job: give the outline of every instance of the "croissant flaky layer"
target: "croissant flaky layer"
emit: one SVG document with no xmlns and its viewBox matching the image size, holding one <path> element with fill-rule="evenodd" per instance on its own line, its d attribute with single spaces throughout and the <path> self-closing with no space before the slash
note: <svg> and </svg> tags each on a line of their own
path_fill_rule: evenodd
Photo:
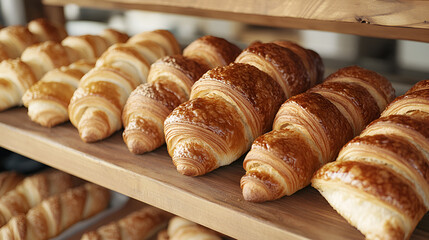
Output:
<svg viewBox="0 0 429 240">
<path fill-rule="evenodd" d="M 313 174 L 320 166 L 334 160 L 343 145 L 355 135 L 360 133 L 366 125 L 379 116 L 380 112 L 377 101 L 378 97 L 383 104 L 389 102 L 391 85 L 386 84 L 385 78 L 368 70 L 354 66 L 341 69 L 337 72 L 330 75 L 324 83 L 317 85 L 306 92 L 290 98 L 281 106 L 274 121 L 273 127 L 275 131 L 268 133 L 264 139 L 265 144 L 255 141 L 254 146 L 245 158 L 244 165 L 247 174 L 242 178 L 241 186 L 245 200 L 260 202 L 278 199 L 285 195 L 290 195 L 308 185 Z M 294 144 L 305 140 L 306 154 L 313 153 L 319 161 L 315 161 L 313 157 L 294 154 Z M 280 141 L 288 146 L 276 147 Z M 378 89 L 382 87 L 388 89 Z"/>
<path fill-rule="evenodd" d="M 236 62 L 245 63 L 252 65 L 269 74 L 281 87 L 287 98 L 305 91 L 311 86 L 311 80 L 301 58 L 292 51 L 277 44 L 271 43 L 255 43 L 247 48 L 237 57 Z"/>
<path fill-rule="evenodd" d="M 428 102 L 425 103 L 425 82 L 418 84 L 404 95 L 394 100 L 381 115 L 383 116 L 369 125 L 360 135 L 352 140 L 342 148 L 336 161 L 326 165 L 316 172 L 312 180 L 312 184 L 345 219 L 363 233 L 367 239 L 408 239 L 420 220 L 429 208 L 429 134 L 428 130 L 429 120 Z M 420 102 L 420 104 L 412 104 L 412 102 Z"/>
<path fill-rule="evenodd" d="M 278 85 L 269 75 L 250 65 L 238 63 L 234 63 L 224 67 L 218 67 L 207 72 L 193 87 L 191 94 L 191 100 L 182 104 L 173 111 L 164 122 L 167 148 L 179 172 L 186 175 L 202 175 L 224 165 L 230 164 L 243 154 L 249 147 L 254 138 L 262 134 L 270 125 L 276 110 L 284 99 L 284 95 Z"/>
<path fill-rule="evenodd" d="M 222 38 L 217 37 L 208 35 L 209 36 L 204 36 L 194 41 L 184 49 L 183 55 L 192 58 L 197 59 L 207 66 L 211 69 L 220 66 L 224 66 L 234 61 L 234 59 L 241 53 L 241 49 L 235 45 Z"/>
<path fill-rule="evenodd" d="M 24 180 L 12 190 L 1 196 L 0 201 L 0 226 L 6 224 L 8 220 L 17 215 L 26 213 L 31 208 L 38 204 L 48 197 L 65 191 L 73 185 L 72 177 L 65 173 L 58 171 L 48 171 L 24 178 Z"/>
<path fill-rule="evenodd" d="M 110 195 L 109 190 L 93 184 L 88 183 L 80 187 L 71 189 L 61 194 L 48 198 L 32 209 L 25 215 L 19 215 L 10 220 L 9 223 L 0 229 L 0 235 L 5 239 L 23 239 L 40 240 L 51 239 L 81 220 L 91 217 L 100 212 L 108 206 Z"/>
<path fill-rule="evenodd" d="M 243 196 L 245 200 L 255 202 L 261 202 L 276 199 L 286 195 L 290 195 L 294 193 L 296 189 L 300 189 L 308 185 L 312 174 L 321 164 L 319 157 L 320 153 L 315 149 L 311 147 L 314 143 L 299 132 L 291 129 L 282 129 L 267 133 L 257 138 L 252 145 L 251 150 L 243 162 L 243 166 L 246 171 L 246 175 L 241 180 L 241 186 L 243 189 Z M 306 161 L 300 161 L 300 159 L 306 159 Z"/>
<path fill-rule="evenodd" d="M 128 99 L 123 111 L 122 120 L 125 128 L 123 134 L 124 140 L 130 151 L 136 154 L 141 154 L 148 151 L 151 151 L 164 144 L 163 122 L 170 112 L 178 105 L 186 100 L 185 95 L 180 96 L 181 90 L 177 89 L 177 85 L 166 83 L 156 82 L 153 84 L 146 83 L 141 85 L 133 91 Z"/>
<path fill-rule="evenodd" d="M 82 236 L 81 240 L 131 240 L 146 239 L 150 237 L 156 233 L 159 229 L 166 226 L 168 221 L 172 215 L 162 210 L 150 206 L 146 206 L 137 211 L 133 212 L 125 217 L 117 221 L 103 226 L 94 231 L 88 232 Z"/>
</svg>

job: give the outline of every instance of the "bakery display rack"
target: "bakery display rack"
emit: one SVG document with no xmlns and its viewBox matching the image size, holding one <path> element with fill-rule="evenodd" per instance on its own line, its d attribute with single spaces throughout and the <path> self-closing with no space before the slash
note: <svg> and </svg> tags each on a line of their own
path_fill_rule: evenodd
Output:
<svg viewBox="0 0 429 240">
<path fill-rule="evenodd" d="M 89 144 L 82 142 L 76 129 L 69 123 L 63 124 L 54 128 L 44 128 L 30 121 L 25 108 L 14 108 L 0 113 L 0 146 L 38 161 L 170 212 L 188 219 L 237 239 L 362 239 L 363 235 L 333 210 L 323 197 L 313 188 L 307 187 L 292 196 L 261 204 L 247 202 L 243 199 L 239 183 L 245 172 L 242 167 L 242 158 L 229 166 L 218 169 L 202 177 L 189 177 L 178 174 L 164 146 L 153 152 L 142 155 L 134 155 L 129 152 L 124 143 L 120 131 L 104 141 Z M 424 1 L 387 2 L 383 1 L 347 1 L 341 4 L 334 1 L 281 1 L 266 1 L 262 4 L 257 1 L 205 1 L 93 0 L 44 0 L 43 3 L 49 5 L 62 5 L 73 3 L 87 7 L 100 7 L 112 9 L 140 9 L 219 18 L 263 25 L 332 31 L 367 36 L 414 40 L 429 42 L 429 24 L 425 19 L 425 9 L 429 9 L 429 4 Z M 425 214 L 410 239 L 429 239 L 429 214 Z M 340 14 L 332 14 L 334 8 L 342 10 Z M 368 7 L 370 3 L 375 7 Z"/>
</svg>

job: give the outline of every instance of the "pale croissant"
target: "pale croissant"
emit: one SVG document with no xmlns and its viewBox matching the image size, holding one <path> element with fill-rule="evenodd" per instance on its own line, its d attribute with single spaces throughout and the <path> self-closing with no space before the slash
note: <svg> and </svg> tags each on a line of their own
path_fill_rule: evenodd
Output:
<svg viewBox="0 0 429 240">
<path fill-rule="evenodd" d="M 6 171 L 1 173 L 0 174 L 0 198 L 6 194 L 8 192 L 12 190 L 23 180 L 24 176 L 14 171 Z"/>
<path fill-rule="evenodd" d="M 7 221 L 18 214 L 25 213 L 48 197 L 65 191 L 72 186 L 73 180 L 71 176 L 65 173 L 55 170 L 52 170 L 27 177 L 14 189 L 1 196 L 0 201 L 0 227 L 7 223 Z"/>
<path fill-rule="evenodd" d="M 81 238 L 81 240 L 135 240 L 146 239 L 152 236 L 162 228 L 166 226 L 168 221 L 173 216 L 169 213 L 151 206 L 146 206 L 138 210 L 133 212 L 119 220 L 100 227 L 96 230 L 85 233 Z"/>
<path fill-rule="evenodd" d="M 52 127 L 69 120 L 68 119 L 68 111 L 67 111 L 70 100 L 74 92 L 77 88 L 81 77 L 94 67 L 94 62 L 86 60 L 80 60 L 72 64 L 51 70 L 44 75 L 40 81 L 39 81 L 26 91 L 22 99 L 24 106 L 28 108 L 28 114 L 31 120 L 45 127 Z"/>
<path fill-rule="evenodd" d="M 203 226 L 197 224 L 193 222 L 177 216 L 174 216 L 169 222 L 167 230 L 168 240 L 185 240 L 189 239 L 200 240 L 222 240 L 221 235 L 216 232 Z"/>
<path fill-rule="evenodd" d="M 126 101 L 131 92 L 139 85 L 146 82 L 150 65 L 154 60 L 164 56 L 167 52 L 175 50 L 178 44 L 176 40 L 172 41 L 172 35 L 164 30 L 151 33 L 140 34 L 132 38 L 125 44 L 115 44 L 98 59 L 96 63 L 96 67 L 85 75 L 80 82 L 79 87 L 74 94 L 69 105 L 69 116 L 72 123 L 78 130 L 82 140 L 86 142 L 93 142 L 106 138 L 122 127 L 121 114 Z"/>
<path fill-rule="evenodd" d="M 102 211 L 108 206 L 110 198 L 110 192 L 106 189 L 91 183 L 87 183 L 79 187 L 73 188 L 65 192 L 46 199 L 32 209 L 26 214 L 19 215 L 11 219 L 8 224 L 0 228 L 0 235 L 2 239 L 19 240 L 23 239 L 32 240 L 45 240 L 50 239 L 58 235 L 79 221 L 89 218 Z"/>
</svg>

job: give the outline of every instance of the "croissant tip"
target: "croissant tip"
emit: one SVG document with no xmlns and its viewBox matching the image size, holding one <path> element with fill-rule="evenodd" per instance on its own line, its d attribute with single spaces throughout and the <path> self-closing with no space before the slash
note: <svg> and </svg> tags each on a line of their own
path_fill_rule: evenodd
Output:
<svg viewBox="0 0 429 240">
<path fill-rule="evenodd" d="M 102 137 L 91 129 L 86 128 L 81 130 L 80 129 L 79 133 L 82 140 L 87 143 L 95 142 L 102 139 Z"/>
<path fill-rule="evenodd" d="M 198 170 L 197 168 L 189 165 L 184 165 L 180 164 L 176 166 L 178 172 L 182 174 L 182 175 L 191 176 L 195 176 L 202 175 Z"/>
<path fill-rule="evenodd" d="M 129 151 L 134 154 L 138 155 L 143 154 L 150 151 L 154 150 L 155 149 L 151 149 L 141 141 L 140 141 L 137 139 L 133 140 L 128 140 L 126 143 Z"/>
<path fill-rule="evenodd" d="M 260 181 L 256 179 L 249 179 L 249 177 L 245 176 L 241 179 L 241 183 L 242 193 L 245 200 L 251 202 L 264 202 L 268 201 L 273 200 L 270 193 L 269 192 L 264 184 Z"/>
</svg>

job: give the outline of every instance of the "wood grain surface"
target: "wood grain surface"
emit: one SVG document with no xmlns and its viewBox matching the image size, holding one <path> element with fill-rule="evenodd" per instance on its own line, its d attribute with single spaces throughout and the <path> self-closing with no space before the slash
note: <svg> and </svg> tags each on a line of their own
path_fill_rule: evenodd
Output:
<svg viewBox="0 0 429 240">
<path fill-rule="evenodd" d="M 62 5 L 73 3 L 86 7 L 113 9 L 137 9 L 173 13 L 231 20 L 260 25 L 304 29 L 308 29 L 328 31 L 374 37 L 412 40 L 429 42 L 429 1 L 415 1 L 411 0 L 403 1 L 358 0 L 348 1 L 327 0 L 323 1 L 317 0 L 303 0 L 299 1 L 287 0 L 282 1 L 276 0 L 259 1 L 255 0 L 220 0 L 214 1 L 204 0 L 86 0 L 43 0 L 43 4 L 54 5 Z"/>
<path fill-rule="evenodd" d="M 364 239 L 362 235 L 333 210 L 320 194 L 310 186 L 289 197 L 262 204 L 251 203 L 243 200 L 238 181 L 244 173 L 241 160 L 201 177 L 187 177 L 177 173 L 164 147 L 150 153 L 137 156 L 128 152 L 119 132 L 104 141 L 88 144 L 81 141 L 75 128 L 69 122 L 54 128 L 44 128 L 30 121 L 25 108 L 16 108 L 0 113 L 0 146 L 87 180 L 93 182 L 206 226 L 234 238 L 247 239 Z M 429 217 L 427 214 L 413 234 L 412 239 L 429 239 Z"/>
</svg>

